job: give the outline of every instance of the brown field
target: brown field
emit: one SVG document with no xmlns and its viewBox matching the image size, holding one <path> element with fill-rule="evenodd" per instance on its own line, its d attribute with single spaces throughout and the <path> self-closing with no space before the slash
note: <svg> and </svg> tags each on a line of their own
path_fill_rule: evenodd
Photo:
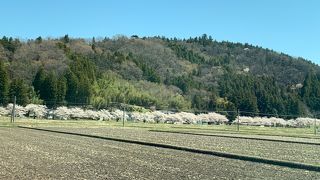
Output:
<svg viewBox="0 0 320 180">
<path fill-rule="evenodd" d="M 26 129 L 15 127 L 0 127 L 0 179 L 316 179 L 320 178 L 320 172 L 262 163 L 239 160 L 166 148 L 162 148 L 126 142 L 121 142 L 98 138 Z M 203 136 L 199 135 L 171 133 L 167 132 L 152 132 L 150 128 L 146 128 L 109 126 L 90 128 L 90 123 L 82 127 L 80 122 L 78 127 L 66 127 L 49 124 L 42 128 L 67 132 L 71 132 L 92 135 L 103 137 L 114 138 L 179 146 L 210 151 L 216 151 L 258 157 L 308 164 L 315 166 L 320 165 L 320 145 L 279 142 L 245 139 L 237 139 L 230 137 Z M 318 143 L 318 138 L 311 142 Z M 297 137 L 291 139 L 297 142 Z M 305 140 L 301 137 L 300 141 Z"/>
</svg>

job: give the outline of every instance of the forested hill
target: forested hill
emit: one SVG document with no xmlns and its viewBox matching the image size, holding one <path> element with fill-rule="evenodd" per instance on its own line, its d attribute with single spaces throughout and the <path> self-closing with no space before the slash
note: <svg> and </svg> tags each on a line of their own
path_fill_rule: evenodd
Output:
<svg viewBox="0 0 320 180">
<path fill-rule="evenodd" d="M 43 103 L 50 107 L 55 107 L 61 105 L 91 105 L 96 108 L 105 108 L 113 102 L 120 102 L 147 107 L 155 107 L 159 109 L 171 109 L 197 111 L 213 111 L 224 110 L 233 111 L 238 109 L 247 115 L 261 115 L 272 114 L 301 116 L 313 114 L 320 110 L 320 68 L 309 61 L 248 44 L 215 41 L 211 36 L 203 35 L 199 37 L 184 39 L 157 37 L 140 38 L 134 35 L 130 37 L 118 36 L 113 38 L 95 39 L 86 40 L 69 38 L 67 35 L 57 39 L 44 39 L 40 37 L 34 40 L 22 41 L 16 39 L 4 37 L 0 40 L 0 104 L 6 104 L 11 102 L 13 96 L 17 96 L 17 102 L 23 105 L 29 103 Z"/>
</svg>

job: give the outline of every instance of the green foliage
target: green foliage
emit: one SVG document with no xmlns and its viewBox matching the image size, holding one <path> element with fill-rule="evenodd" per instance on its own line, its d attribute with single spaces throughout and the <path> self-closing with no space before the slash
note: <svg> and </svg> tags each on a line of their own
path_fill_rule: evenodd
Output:
<svg viewBox="0 0 320 180">
<path fill-rule="evenodd" d="M 38 70 L 36 74 L 32 83 L 32 84 L 34 88 L 35 92 L 41 96 L 40 93 L 44 93 L 44 90 L 42 89 L 43 87 L 43 83 L 46 77 L 46 74 L 43 67 L 41 66 Z"/>
<path fill-rule="evenodd" d="M 320 82 L 318 78 L 315 73 L 308 73 L 306 77 L 304 82 L 303 87 L 301 90 L 301 95 L 303 100 L 311 109 L 315 111 L 319 111 L 320 109 Z"/>
<path fill-rule="evenodd" d="M 160 83 L 161 79 L 160 81 L 160 76 L 158 75 L 157 74 L 154 69 L 148 66 L 140 60 L 137 58 L 133 58 L 131 54 L 130 56 L 129 56 L 136 65 L 141 69 L 146 80 L 157 83 Z"/>
<path fill-rule="evenodd" d="M 33 101 L 37 101 L 37 97 L 40 97 L 48 107 L 54 107 L 57 105 L 62 105 L 66 102 L 64 102 L 66 94 L 67 87 L 66 84 L 66 79 L 62 76 L 58 77 L 52 72 L 48 74 L 45 72 L 43 67 L 41 66 L 38 70 L 36 74 L 32 83 L 33 87 L 33 88 L 30 92 L 32 93 L 33 89 L 36 94 L 35 96 L 31 96 L 33 97 Z"/>
<path fill-rule="evenodd" d="M 38 37 L 37 37 L 35 41 L 37 44 L 41 44 L 42 42 L 42 37 L 40 36 Z"/>
<path fill-rule="evenodd" d="M 15 97 L 16 95 L 16 103 L 20 105 L 25 105 L 29 102 L 28 95 L 28 87 L 24 82 L 22 79 L 13 79 L 10 84 L 9 95 L 11 99 L 11 102 L 13 102 L 14 95 Z"/>
<path fill-rule="evenodd" d="M 66 94 L 65 98 L 68 103 L 75 103 L 77 102 L 78 84 L 78 79 L 76 75 L 69 69 L 67 69 L 64 76 L 66 80 L 66 85 L 67 89 L 66 90 Z"/>
<path fill-rule="evenodd" d="M 102 108 L 112 106 L 112 102 L 125 103 L 147 107 L 155 106 L 157 108 L 170 108 L 180 110 L 186 110 L 190 107 L 190 103 L 185 100 L 182 95 L 178 95 L 159 85 L 155 83 L 137 82 L 132 84 L 113 73 L 109 72 L 103 74 L 101 78 L 97 80 L 93 87 L 93 93 L 91 99 L 91 103 L 97 108 Z"/>
<path fill-rule="evenodd" d="M 169 80 L 169 84 L 175 85 L 176 86 L 180 88 L 183 92 L 183 93 L 187 93 L 189 91 L 190 87 L 194 86 L 195 85 L 193 80 L 192 76 L 189 76 L 183 75 L 181 76 L 175 77 Z"/>
<path fill-rule="evenodd" d="M 227 42 L 217 42 L 210 36 L 204 35 L 186 40 L 180 40 L 176 38 L 169 39 L 164 37 L 142 38 L 135 36 L 131 38 L 121 37 L 96 40 L 94 37 L 90 43 L 82 39 L 72 39 L 67 35 L 58 39 L 43 39 L 39 37 L 33 41 L 21 42 L 16 39 L 4 37 L 0 40 L 0 59 L 7 61 L 6 67 L 0 64 L 0 98 L 8 96 L 9 83 L 11 80 L 10 97 L 19 91 L 19 85 L 28 95 L 24 101 L 39 103 L 43 100 L 50 106 L 57 104 L 75 105 L 90 104 L 98 108 L 108 107 L 114 102 L 164 109 L 193 110 L 198 112 L 213 111 L 235 111 L 239 108 L 243 115 L 251 116 L 269 114 L 277 115 L 288 114 L 296 116 L 300 116 L 310 112 L 315 113 L 320 110 L 320 67 L 301 58 L 294 58 L 282 53 L 247 44 Z M 231 121 L 235 119 L 235 113 L 225 113 Z"/>
<path fill-rule="evenodd" d="M 70 65 L 69 66 L 71 71 L 76 75 L 78 79 L 82 79 L 80 78 L 85 77 L 87 78 L 91 81 L 95 81 L 96 76 L 95 71 L 95 65 L 86 57 L 82 55 L 72 53 L 74 54 L 70 54 L 69 57 L 72 61 Z"/>
<path fill-rule="evenodd" d="M 29 102 L 27 103 L 36 104 L 42 104 L 45 102 L 39 97 L 41 96 L 37 93 L 35 91 L 33 87 L 29 87 L 29 91 L 28 89 L 29 95 Z"/>
<path fill-rule="evenodd" d="M 99 79 L 97 81 L 93 87 L 93 95 L 91 101 L 95 107 L 99 108 L 108 107 L 111 103 L 116 102 L 133 104 L 148 107 L 152 106 L 156 104 L 156 99 L 148 95 L 141 92 L 138 92 L 136 88 L 131 85 L 126 81 L 121 79 L 114 74 L 109 72 L 110 73 L 106 73 Z"/>
<path fill-rule="evenodd" d="M 179 111 L 185 111 L 189 109 L 190 109 L 191 105 L 191 103 L 185 100 L 183 96 L 179 96 L 179 95 L 177 96 L 172 97 L 174 98 L 169 99 L 169 109 L 173 109 Z"/>
<path fill-rule="evenodd" d="M 70 42 L 70 39 L 67 33 L 63 38 L 64 39 L 62 39 L 65 44 Z"/>
<path fill-rule="evenodd" d="M 49 73 L 43 82 L 42 86 L 43 91 L 41 99 L 42 98 L 45 102 L 45 104 L 49 107 L 55 107 L 57 102 L 57 91 L 58 93 L 57 84 L 57 78 L 55 74 L 51 73 Z"/>
<path fill-rule="evenodd" d="M 11 37 L 9 38 L 5 36 L 4 35 L 2 39 L 0 39 L 0 45 L 1 43 L 3 47 L 9 51 L 13 53 L 14 53 L 19 46 L 20 45 L 20 41 L 18 39 L 14 39 Z"/>
<path fill-rule="evenodd" d="M 96 80 L 95 67 L 93 63 L 87 58 L 81 55 L 77 54 L 70 54 L 69 56 L 72 61 L 70 65 L 70 71 L 66 77 L 67 81 L 67 87 L 72 89 L 70 90 L 72 91 L 67 91 L 68 100 L 71 100 L 67 102 L 72 102 L 80 105 L 81 104 L 88 104 L 92 93 L 92 88 L 91 88 L 93 84 Z"/>
<path fill-rule="evenodd" d="M 0 104 L 4 105 L 8 102 L 9 98 L 8 100 L 9 86 L 9 80 L 7 72 L 5 66 L 4 68 L 4 64 L 2 60 L 0 60 Z"/>
<path fill-rule="evenodd" d="M 189 43 L 197 43 L 203 46 L 205 46 L 212 45 L 213 43 L 213 39 L 210 35 L 208 38 L 207 34 L 203 34 L 202 36 L 193 38 L 190 37 L 187 41 Z"/>
<path fill-rule="evenodd" d="M 194 95 L 191 101 L 191 105 L 192 109 L 194 109 L 197 113 L 197 111 L 202 112 L 200 111 L 207 110 L 212 111 L 216 110 L 216 98 L 215 100 L 213 96 L 213 98 L 209 100 L 207 96 L 203 94 L 199 93 L 198 93 Z"/>
<path fill-rule="evenodd" d="M 60 76 L 57 82 L 57 100 L 56 100 L 58 105 L 64 105 L 66 103 L 65 100 L 66 93 L 67 89 L 67 85 L 66 78 L 64 76 Z"/>
<path fill-rule="evenodd" d="M 255 116 L 259 113 L 264 114 L 281 114 L 302 115 L 305 111 L 302 107 L 298 95 L 287 91 L 283 88 L 275 83 L 276 82 L 272 79 L 264 77 L 257 77 L 246 75 L 226 74 L 220 82 L 220 97 L 226 97 L 241 111 L 243 115 L 251 116 Z"/>
<path fill-rule="evenodd" d="M 179 58 L 182 58 L 187 60 L 191 62 L 191 63 L 200 64 L 205 63 L 205 58 L 197 53 L 191 50 L 189 50 L 184 46 L 180 44 L 176 43 L 169 43 L 169 45 L 168 45 L 176 54 Z"/>
<path fill-rule="evenodd" d="M 226 103 L 226 105 L 224 109 L 228 112 L 226 112 L 226 117 L 228 118 L 229 122 L 231 122 L 235 120 L 238 114 L 237 115 L 237 110 L 235 105 L 231 102 L 227 102 L 229 103 Z"/>
<path fill-rule="evenodd" d="M 92 92 L 91 87 L 92 86 L 90 81 L 88 77 L 84 76 L 82 77 L 80 77 L 78 82 L 77 99 L 77 103 L 84 104 L 88 104 L 89 102 L 90 97 Z"/>
</svg>

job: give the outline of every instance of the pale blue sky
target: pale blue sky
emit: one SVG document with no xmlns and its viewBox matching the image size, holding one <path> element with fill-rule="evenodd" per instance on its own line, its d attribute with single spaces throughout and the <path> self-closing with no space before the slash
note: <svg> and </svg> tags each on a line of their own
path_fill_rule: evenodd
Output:
<svg viewBox="0 0 320 180">
<path fill-rule="evenodd" d="M 103 37 L 111 37 L 118 34 L 128 35 L 151 36 L 159 35 L 161 36 L 185 38 L 199 36 L 205 33 L 219 41 L 223 40 L 235 42 L 249 43 L 289 54 L 293 56 L 300 56 L 320 64 L 320 0 L 314 0 L 191 0 L 160 0 L 156 1 L 148 0 L 0 0 L 0 36 L 11 36 L 26 39 L 40 36 L 47 37 L 58 37 L 68 34 L 73 37 L 79 37 L 90 38 L 94 36 Z"/>
</svg>

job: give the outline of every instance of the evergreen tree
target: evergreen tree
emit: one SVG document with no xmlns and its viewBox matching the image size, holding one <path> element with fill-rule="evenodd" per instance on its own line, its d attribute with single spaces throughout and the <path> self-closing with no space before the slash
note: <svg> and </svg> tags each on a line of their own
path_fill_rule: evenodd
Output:
<svg viewBox="0 0 320 180">
<path fill-rule="evenodd" d="M 42 37 L 40 36 L 38 38 L 37 37 L 35 41 L 37 44 L 41 44 L 42 42 Z"/>
<path fill-rule="evenodd" d="M 63 42 L 65 43 L 69 43 L 70 41 L 70 39 L 67 33 L 63 38 Z"/>
<path fill-rule="evenodd" d="M 305 114 L 304 107 L 303 109 L 302 102 L 296 97 L 291 97 L 293 96 L 289 97 L 288 98 L 287 103 L 288 111 L 287 109 L 287 114 L 295 116 L 297 116 L 297 117 Z M 291 117 L 286 117 L 289 118 L 293 118 Z"/>
<path fill-rule="evenodd" d="M 93 51 L 96 51 L 96 45 L 95 36 L 94 38 L 93 36 L 92 41 L 91 47 Z"/>
<path fill-rule="evenodd" d="M 43 83 L 46 77 L 46 74 L 43 67 L 41 66 L 38 70 L 36 74 L 32 83 L 33 86 L 36 93 L 39 94 L 42 99 L 43 97 L 44 90 L 42 89 L 43 87 Z"/>
<path fill-rule="evenodd" d="M 29 100 L 28 99 L 28 88 L 27 86 L 22 79 L 13 79 L 11 83 L 10 84 L 9 95 L 12 99 L 13 101 L 13 97 L 16 96 L 16 103 L 20 105 L 25 105 L 27 104 Z"/>
<path fill-rule="evenodd" d="M 85 105 L 89 103 L 89 100 L 91 96 L 91 84 L 88 78 L 86 77 L 81 77 L 79 80 L 78 89 L 77 98 L 77 102 L 82 104 L 86 104 Z"/>
<path fill-rule="evenodd" d="M 205 106 L 203 101 L 200 95 L 194 95 L 192 99 L 192 105 L 191 107 L 197 110 L 201 110 L 199 111 L 207 109 Z"/>
<path fill-rule="evenodd" d="M 217 97 L 215 93 L 212 93 L 212 94 L 208 103 L 208 110 L 211 111 L 216 111 L 217 109 Z"/>
<path fill-rule="evenodd" d="M 301 95 L 303 100 L 312 110 L 316 111 L 320 110 L 320 83 L 318 77 L 313 73 L 308 73 L 308 74 L 305 79 L 302 90 L 301 91 Z"/>
<path fill-rule="evenodd" d="M 239 110 L 249 112 L 244 114 L 244 115 L 253 116 L 257 116 L 258 111 L 259 112 L 257 104 L 257 99 L 255 95 L 252 94 L 245 97 L 241 97 L 243 98 L 239 100 L 239 102 L 238 106 Z"/>
<path fill-rule="evenodd" d="M 57 104 L 59 105 L 63 105 L 65 103 L 65 99 L 67 88 L 66 80 L 64 76 L 60 76 L 57 83 Z"/>
<path fill-rule="evenodd" d="M 48 107 L 55 107 L 57 99 L 57 91 L 58 93 L 57 84 L 57 80 L 56 76 L 52 73 L 49 73 L 47 77 L 45 79 L 43 83 L 43 99 Z"/>
<path fill-rule="evenodd" d="M 237 116 L 237 110 L 235 106 L 232 102 L 228 102 L 226 105 L 225 110 L 229 112 L 226 113 L 226 117 L 228 118 L 229 122 L 231 122 L 235 120 Z"/>
<path fill-rule="evenodd" d="M 4 64 L 2 60 L 0 60 L 0 104 L 5 105 L 8 101 L 9 82 L 9 80 L 6 69 L 5 70 Z"/>
<path fill-rule="evenodd" d="M 16 49 L 17 49 L 20 44 L 20 41 L 17 39 L 13 39 L 12 37 L 8 38 L 6 36 L 2 36 L 4 37 L 0 40 L 0 44 L 2 44 L 4 48 L 13 53 L 14 53 Z"/>
<path fill-rule="evenodd" d="M 75 74 L 69 69 L 68 69 L 65 74 L 64 76 L 66 80 L 67 90 L 66 89 L 66 94 L 65 98 L 68 103 L 70 104 L 75 103 L 77 102 L 78 86 L 78 80 Z"/>
</svg>

